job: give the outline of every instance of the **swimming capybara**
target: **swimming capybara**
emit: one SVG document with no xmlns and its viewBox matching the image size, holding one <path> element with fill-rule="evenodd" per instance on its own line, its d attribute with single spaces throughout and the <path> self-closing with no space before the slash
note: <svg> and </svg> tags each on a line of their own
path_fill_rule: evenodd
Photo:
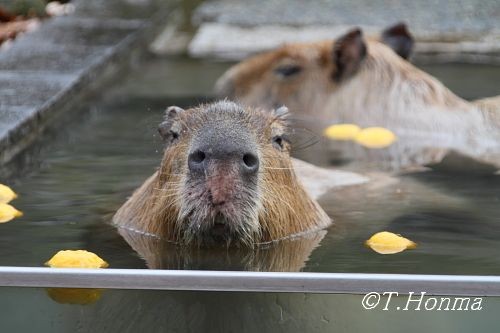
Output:
<svg viewBox="0 0 500 333">
<path fill-rule="evenodd" d="M 312 119 L 321 129 L 332 123 L 353 123 L 362 127 L 381 126 L 389 129 L 397 135 L 399 141 L 389 148 L 378 152 L 361 150 L 358 155 L 373 158 L 381 154 L 380 160 L 396 159 L 404 167 L 408 167 L 438 163 L 451 153 L 461 156 L 464 161 L 470 159 L 500 167 L 500 98 L 493 98 L 470 102 L 458 97 L 435 78 L 419 69 L 402 57 L 401 52 L 411 50 L 412 39 L 405 26 L 383 32 L 381 39 L 366 39 L 360 29 L 354 29 L 335 40 L 312 43 L 290 44 L 269 52 L 254 56 L 230 68 L 217 82 L 216 89 L 222 98 L 226 96 L 239 100 L 242 104 L 254 107 L 271 107 L 275 105 L 287 105 L 292 114 Z M 354 147 L 349 146 L 351 155 Z"/>
<path fill-rule="evenodd" d="M 117 212 L 112 221 L 119 226 L 158 236 L 166 240 L 182 244 L 211 245 L 238 245 L 253 246 L 324 228 L 332 222 L 314 199 L 309 196 L 296 175 L 289 155 L 290 145 L 287 140 L 286 107 L 271 112 L 243 107 L 227 100 L 184 110 L 178 107 L 169 107 L 159 128 L 160 133 L 166 143 L 166 147 L 160 167 L 128 200 Z"/>
</svg>

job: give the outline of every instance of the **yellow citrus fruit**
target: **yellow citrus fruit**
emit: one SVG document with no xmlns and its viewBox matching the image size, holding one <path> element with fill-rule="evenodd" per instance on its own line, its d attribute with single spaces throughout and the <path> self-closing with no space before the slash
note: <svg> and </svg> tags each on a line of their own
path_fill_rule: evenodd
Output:
<svg viewBox="0 0 500 333">
<path fill-rule="evenodd" d="M 10 222 L 9 221 L 15 218 L 20 217 L 24 214 L 23 213 L 12 206 L 8 204 L 4 203 L 0 203 L 0 223 Z"/>
<path fill-rule="evenodd" d="M 399 235 L 390 232 L 384 231 L 375 234 L 369 239 L 364 243 L 376 252 L 382 254 L 392 254 L 401 252 L 407 249 L 412 249 L 416 248 L 417 244 L 410 240 Z"/>
<path fill-rule="evenodd" d="M 91 252 L 84 250 L 62 250 L 57 253 L 47 262 L 45 264 L 53 268 L 104 268 L 108 267 L 108 263 L 95 254 Z"/>
<path fill-rule="evenodd" d="M 397 140 L 396 135 L 391 131 L 387 129 L 380 127 L 370 127 L 361 130 L 356 136 L 355 139 L 356 142 L 361 145 L 368 148 L 384 148 L 389 146 Z"/>
<path fill-rule="evenodd" d="M 69 288 L 48 288 L 47 292 L 50 298 L 59 303 L 64 304 L 73 304 L 84 305 L 91 304 L 95 302 L 100 299 L 102 293 L 101 289 L 70 288 Z"/>
<path fill-rule="evenodd" d="M 5 185 L 1 184 L 0 185 L 0 203 L 8 203 L 13 200 L 17 198 L 17 194 L 9 187 Z"/>
<path fill-rule="evenodd" d="M 338 124 L 330 126 L 324 130 L 324 135 L 330 139 L 335 140 L 354 140 L 358 134 L 361 130 L 360 127 L 354 124 Z"/>
</svg>

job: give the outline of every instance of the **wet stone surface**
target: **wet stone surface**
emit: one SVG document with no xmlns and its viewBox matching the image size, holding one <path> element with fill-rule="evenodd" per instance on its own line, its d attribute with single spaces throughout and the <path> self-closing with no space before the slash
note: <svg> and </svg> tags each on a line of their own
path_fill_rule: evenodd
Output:
<svg viewBox="0 0 500 333">
<path fill-rule="evenodd" d="M 79 1 L 75 16 L 80 17 L 90 17 L 102 19 L 117 18 L 125 19 L 129 20 L 134 19 L 149 19 L 152 13 L 155 13 L 163 9 L 163 5 L 172 1 L 164 0 L 88 0 L 86 1 Z"/>
<path fill-rule="evenodd" d="M 62 89 L 66 85 L 70 83 L 71 75 L 44 75 L 44 72 L 38 74 L 30 73 L 19 73 L 15 71 L 7 73 L 0 71 L 0 100 L 0 104 L 6 111 L 4 112 L 15 112 L 15 110 L 22 110 L 23 106 L 34 107 L 45 102 Z M 2 124 L 6 119 L 2 116 Z M 15 107 L 10 111 L 8 107 Z"/>
<path fill-rule="evenodd" d="M 256 52 L 264 51 L 287 42 L 307 41 L 333 38 L 355 26 L 362 27 L 367 34 L 377 33 L 384 28 L 401 21 L 406 22 L 417 41 L 416 55 L 427 62 L 460 61 L 478 63 L 500 63 L 500 48 L 498 44 L 500 37 L 500 2 L 496 0 L 488 0 L 479 2 L 472 0 L 425 0 L 421 1 L 403 0 L 356 0 L 352 1 L 330 0 L 307 1 L 303 0 L 272 0 L 268 1 L 256 0 L 217 0 L 204 2 L 193 15 L 193 22 L 200 27 L 190 47 L 190 55 L 201 57 L 228 58 L 234 60 L 238 60 Z"/>
<path fill-rule="evenodd" d="M 37 134 L 26 130 L 45 126 L 43 122 L 75 96 L 84 92 L 87 87 L 99 81 L 102 73 L 119 66 L 110 66 L 120 59 L 126 58 L 135 44 L 141 43 L 141 33 L 153 25 L 153 16 L 158 14 L 160 8 L 165 8 L 168 1 L 144 0 L 140 1 L 90 0 L 75 0 L 76 11 L 73 15 L 53 18 L 43 21 L 36 31 L 27 33 L 15 40 L 9 47 L 0 50 L 0 148 L 0 164 L 8 161 L 18 152 L 34 140 Z"/>
<path fill-rule="evenodd" d="M 35 110 L 35 107 L 28 107 L 4 106 L 0 105 L 0 115 L 2 116 L 2 120 L 0 123 L 0 136 L 7 136 L 8 132 L 11 127 L 24 119 L 24 118 L 32 116 Z"/>
<path fill-rule="evenodd" d="M 0 70 L 19 71 L 45 71 L 64 72 L 72 72 L 76 73 L 91 65 L 94 60 L 106 51 L 101 48 L 84 45 L 75 45 L 51 44 L 40 41 L 31 42 L 31 41 L 20 40 L 13 47 L 0 54 Z"/>
<path fill-rule="evenodd" d="M 353 1 L 331 0 L 306 1 L 302 0 L 274 0 L 270 1 L 254 0 L 247 1 L 220 0 L 205 2 L 199 9 L 195 17 L 197 21 L 207 21 L 245 26 L 256 26 L 264 24 L 301 26 L 306 25 L 352 25 L 385 26 L 400 21 L 406 21 L 415 30 L 436 32 L 465 34 L 470 33 L 478 33 L 495 29 L 500 29 L 500 3 L 496 0 L 487 0 L 479 2 L 472 0 L 425 0 L 421 1 L 403 0 L 357 0 Z"/>
<path fill-rule="evenodd" d="M 44 24 L 43 30 L 34 32 L 25 36 L 23 42 L 39 42 L 43 37 L 43 43 L 48 45 L 53 44 L 57 45 L 74 46 L 82 45 L 87 46 L 108 46 L 118 42 L 140 27 L 145 23 L 141 20 L 107 19 L 71 17 L 61 17 L 54 20 L 48 21 Z"/>
</svg>

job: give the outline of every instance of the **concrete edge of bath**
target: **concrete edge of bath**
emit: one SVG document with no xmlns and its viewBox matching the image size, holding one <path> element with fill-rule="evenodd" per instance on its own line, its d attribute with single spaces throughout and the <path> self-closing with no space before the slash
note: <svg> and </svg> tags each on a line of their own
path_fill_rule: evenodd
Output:
<svg viewBox="0 0 500 333">
<path fill-rule="evenodd" d="M 500 296 L 500 276 L 433 275 L 340 273 L 278 272 L 214 271 L 176 270 L 120 269 L 81 269 L 26 267 L 0 267 L 0 287 L 39 287 L 126 289 L 205 291 L 286 292 L 352 294 L 365 294 L 369 292 L 397 292 L 401 294 L 426 292 L 427 295 L 482 296 Z"/>
<path fill-rule="evenodd" d="M 253 54 L 270 50 L 285 43 L 312 41 L 335 38 L 349 30 L 352 26 L 345 25 L 295 26 L 283 26 L 270 24 L 251 27 L 222 23 L 206 22 L 201 25 L 188 47 L 189 54 L 194 57 L 203 58 L 211 58 L 234 61 L 239 61 Z M 423 34 L 416 37 L 417 42 L 413 59 L 421 63 L 428 63 L 459 62 L 485 64 L 500 64 L 500 47 L 497 41 L 500 33 L 493 31 L 471 40 L 469 36 L 458 37 L 452 42 L 448 41 L 446 36 Z M 367 35 L 375 36 L 385 27 L 375 26 L 361 26 Z"/>
<path fill-rule="evenodd" d="M 204 1 L 194 12 L 192 21 L 200 27 L 189 47 L 191 55 L 224 59 L 239 60 L 253 53 L 270 49 L 284 43 L 316 40 L 333 38 L 355 26 L 361 27 L 367 35 L 378 35 L 382 30 L 397 22 L 405 22 L 416 40 L 415 60 L 421 63 L 430 62 L 458 62 L 500 64 L 499 40 L 500 36 L 499 3 L 494 0 L 484 0 L 479 7 L 473 0 L 452 1 L 448 0 L 437 1 L 423 0 L 416 3 L 410 0 L 394 0 L 389 8 L 384 0 L 353 0 L 348 2 L 337 0 L 310 2 L 279 0 L 259 2 L 240 0 L 227 1 L 221 0 Z"/>
<path fill-rule="evenodd" d="M 16 39 L 9 48 L 0 52 L 0 165 L 7 163 L 32 144 L 59 115 L 72 109 L 76 109 L 81 98 L 89 93 L 96 92 L 97 88 L 108 82 L 132 59 L 143 52 L 154 37 L 157 29 L 164 23 L 172 4 L 154 0 L 150 6 L 136 13 L 128 8 L 116 8 L 116 3 L 88 0 L 76 0 L 76 12 L 71 16 L 56 17 L 41 23 L 39 28 Z"/>
</svg>

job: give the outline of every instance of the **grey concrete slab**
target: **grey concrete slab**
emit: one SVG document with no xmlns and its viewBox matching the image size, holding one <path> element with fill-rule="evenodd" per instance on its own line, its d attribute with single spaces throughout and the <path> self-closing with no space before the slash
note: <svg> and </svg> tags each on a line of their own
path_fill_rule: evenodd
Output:
<svg viewBox="0 0 500 333">
<path fill-rule="evenodd" d="M 489 62 L 500 63 L 500 0 L 487 0 L 479 2 L 472 0 L 355 0 L 351 1 L 333 0 L 308 1 L 304 0 L 216 0 L 203 3 L 193 15 L 193 20 L 200 28 L 189 46 L 190 55 L 201 57 L 211 57 L 238 60 L 254 53 L 270 49 L 288 42 L 310 41 L 334 37 L 352 27 L 360 26 L 370 34 L 402 20 L 408 24 L 417 41 L 416 55 L 418 60 L 431 61 L 446 61 Z"/>
<path fill-rule="evenodd" d="M 12 129 L 12 125 L 14 125 L 21 121 L 27 117 L 29 117 L 33 114 L 36 109 L 35 107 L 25 106 L 12 106 L 0 105 L 0 120 L 1 118 L 0 127 L 0 137 L 7 135 L 8 131 Z"/>
<path fill-rule="evenodd" d="M 500 2 L 496 0 L 485 0 L 481 1 L 467 0 L 356 0 L 349 1 L 337 0 L 318 0 L 314 1 L 298 0 L 219 0 L 208 1 L 199 7 L 195 17 L 198 22 L 214 22 L 230 24 L 239 26 L 280 25 L 300 26 L 311 25 L 356 25 L 385 26 L 401 20 L 407 21 L 415 31 L 421 31 L 440 32 L 448 34 L 480 33 L 500 28 Z"/>
<path fill-rule="evenodd" d="M 22 149 L 22 142 L 25 140 L 30 140 L 35 133 L 34 130 L 38 124 L 37 113 L 37 107 L 31 106 L 0 106 L 0 156 L 5 160 L 12 158 L 16 153 Z"/>
<path fill-rule="evenodd" d="M 174 2 L 170 0 L 89 0 L 75 2 L 76 11 L 75 16 L 80 17 L 109 18 L 136 19 L 143 19 L 148 20 L 152 14 L 164 9 L 165 5 Z"/>
<path fill-rule="evenodd" d="M 71 109 L 84 94 L 115 74 L 131 55 L 146 49 L 145 45 L 151 40 L 154 27 L 163 22 L 158 18 L 166 15 L 168 5 L 171 1 L 151 0 L 73 0 L 77 10 L 73 15 L 44 20 L 36 31 L 27 33 L 15 40 L 9 48 L 0 51 L 0 164 L 8 162 L 34 141 L 59 114 Z"/>
<path fill-rule="evenodd" d="M 92 64 L 95 58 L 103 54 L 104 50 L 103 46 L 77 45 L 72 45 L 45 43 L 42 39 L 36 42 L 22 37 L 10 48 L 0 53 L 0 71 L 4 70 L 13 71 L 38 71 L 77 72 Z"/>
<path fill-rule="evenodd" d="M 59 17 L 46 22 L 44 26 L 43 30 L 35 31 L 22 37 L 22 42 L 38 42 L 42 40 L 44 44 L 71 45 L 100 46 L 108 46 L 118 42 L 129 34 L 135 31 L 143 25 L 145 21 L 139 20 L 106 19 L 75 17 L 69 17 Z"/>
<path fill-rule="evenodd" d="M 75 77 L 68 75 L 55 75 L 50 73 L 45 76 L 43 72 L 39 74 L 14 72 L 8 73 L 0 71 L 0 106 L 4 107 L 11 106 L 27 106 L 34 107 L 42 104 L 51 98 L 67 85 Z M 0 113 L 0 118 L 2 122 L 5 120 Z"/>
</svg>

